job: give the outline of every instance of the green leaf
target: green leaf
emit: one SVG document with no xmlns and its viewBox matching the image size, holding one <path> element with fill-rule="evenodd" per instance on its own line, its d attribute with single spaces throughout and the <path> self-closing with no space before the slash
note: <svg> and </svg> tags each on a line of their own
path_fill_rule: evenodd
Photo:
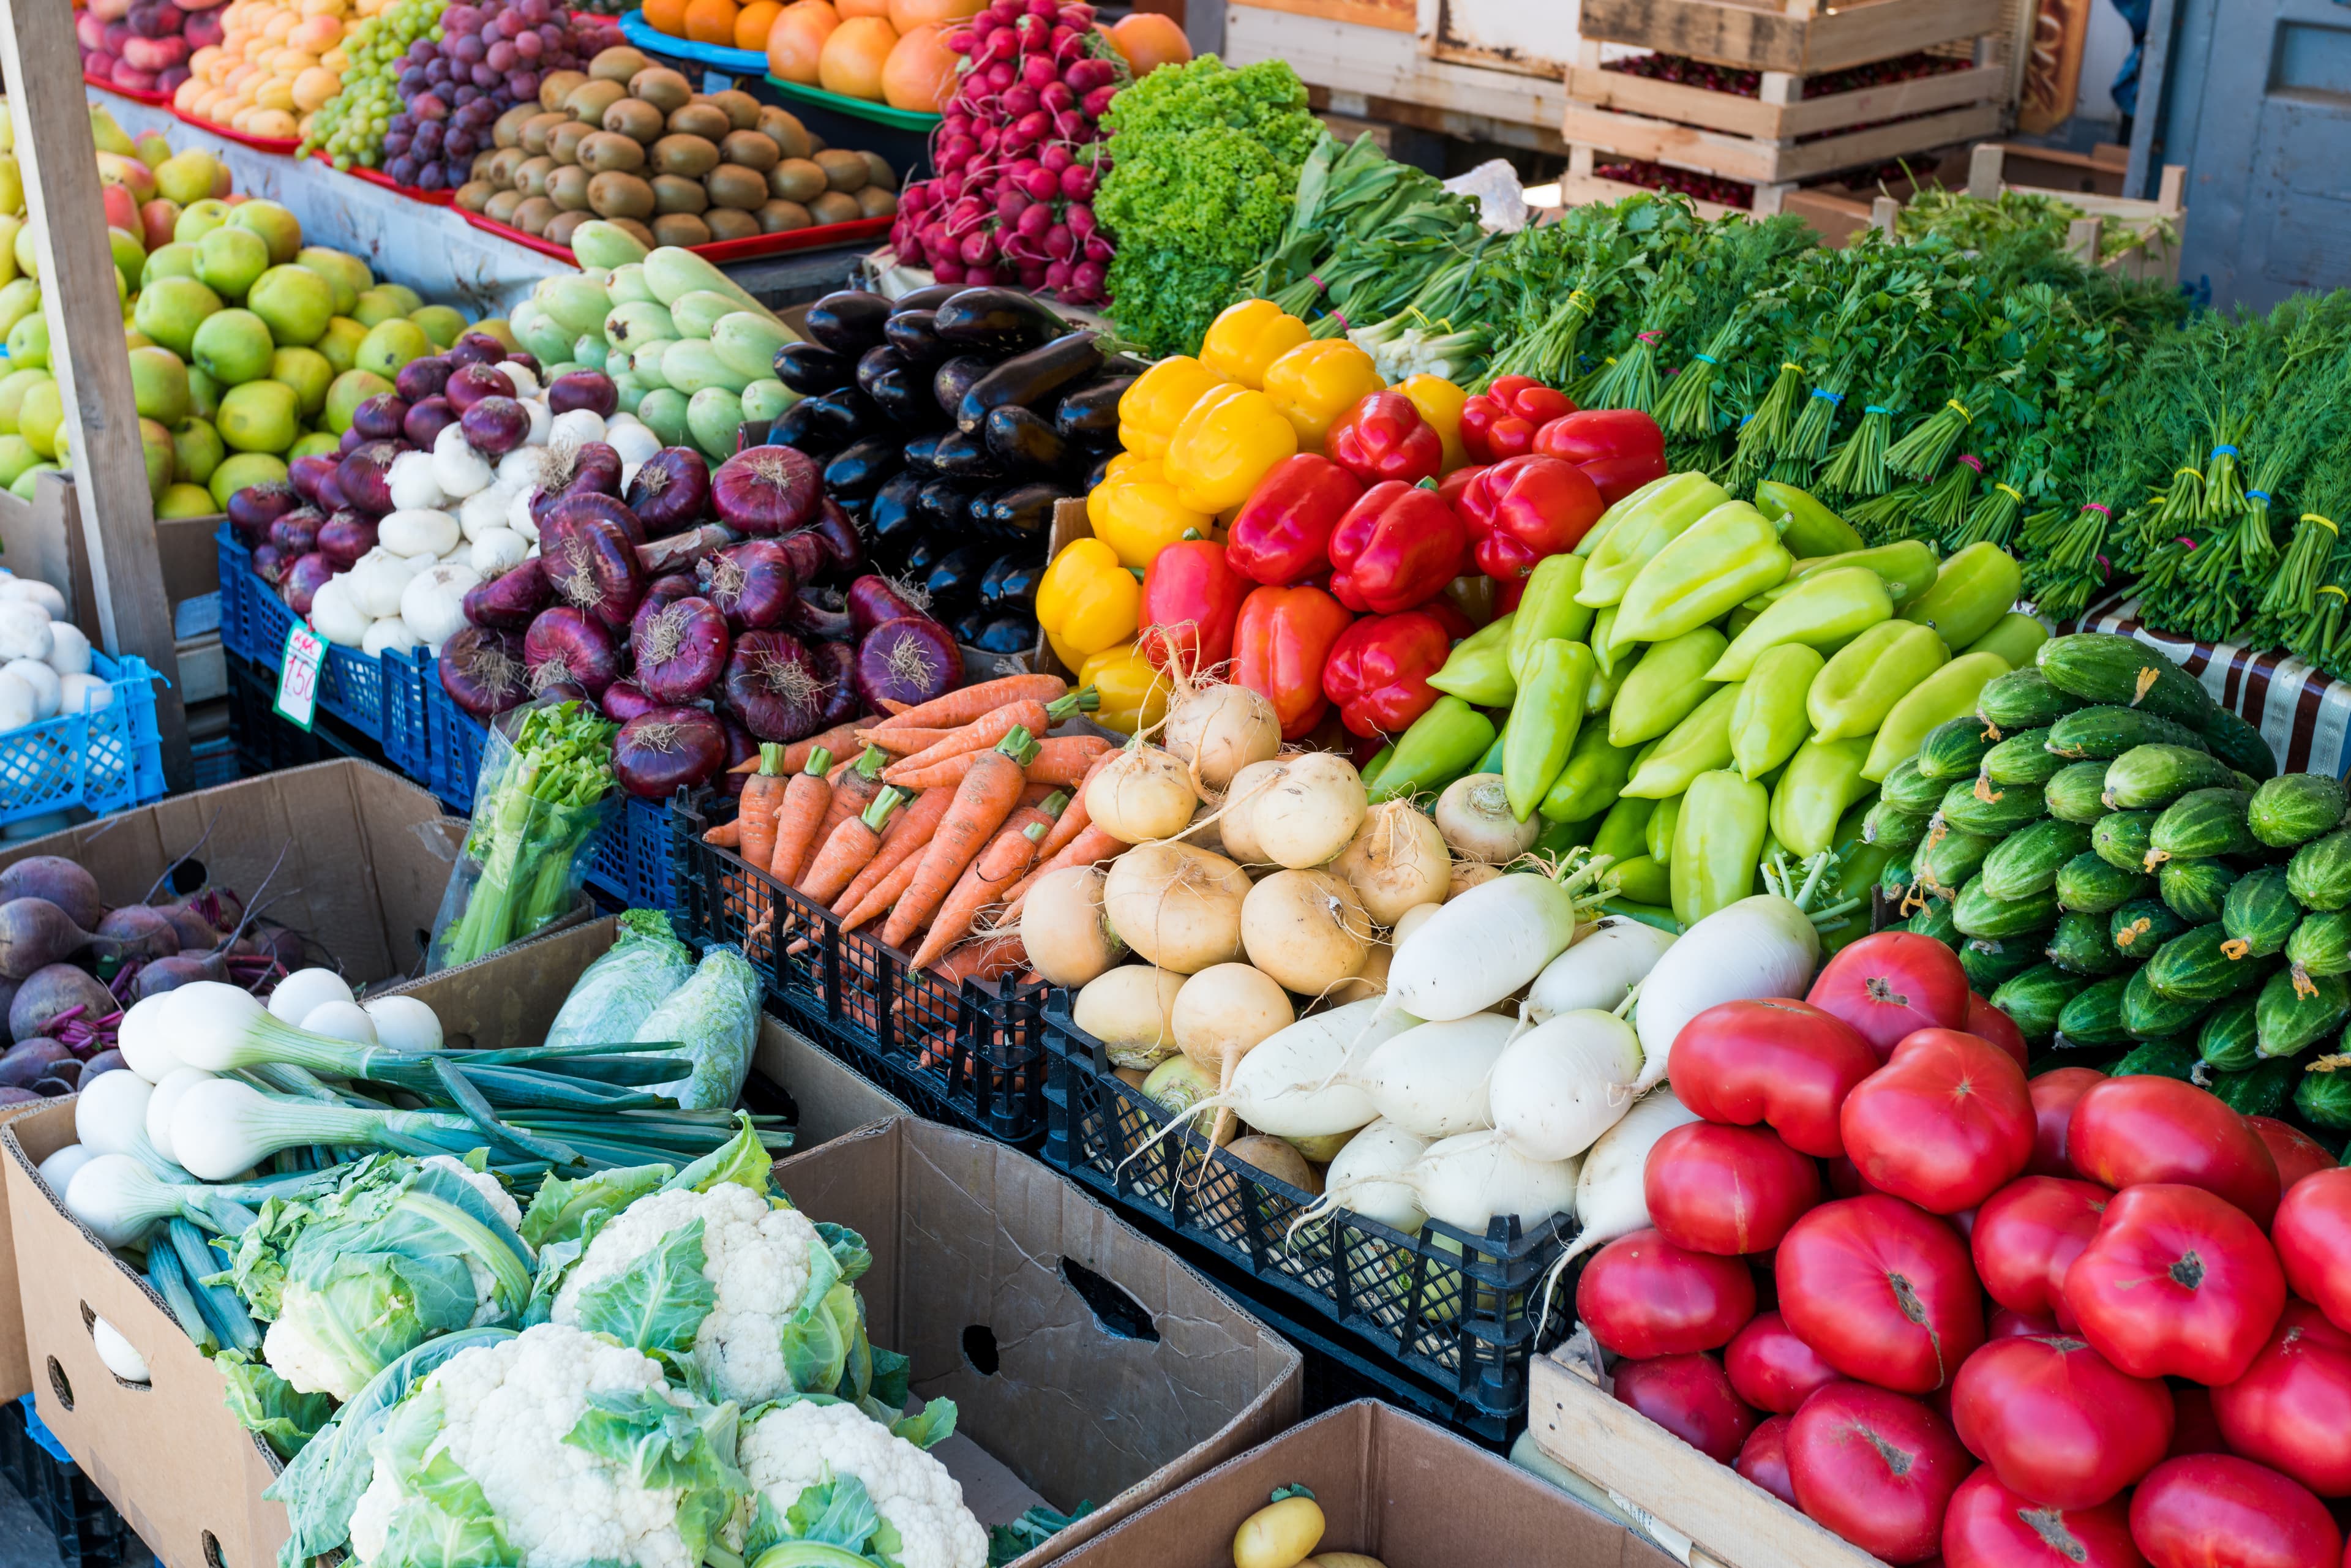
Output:
<svg viewBox="0 0 2351 1568">
<path fill-rule="evenodd" d="M 663 1184 L 662 1190 L 689 1190 L 705 1193 L 722 1182 L 734 1182 L 766 1196 L 770 1192 L 774 1156 L 760 1141 L 747 1113 L 737 1113 L 738 1133 L 729 1142 L 685 1167 Z"/>
<path fill-rule="evenodd" d="M 604 1170 L 574 1181 L 547 1176 L 524 1215 L 518 1234 L 534 1250 L 542 1251 L 551 1244 L 579 1239 L 589 1215 L 600 1209 L 616 1215 L 637 1198 L 660 1188 L 676 1174 L 672 1166 L 656 1164 Z"/>
<path fill-rule="evenodd" d="M 480 1487 L 443 1449 L 407 1478 L 408 1491 L 388 1519 L 384 1549 L 370 1559 L 370 1568 L 523 1568 L 525 1554 L 508 1542 L 501 1522 Z"/>
<path fill-rule="evenodd" d="M 875 1346 L 870 1350 L 872 1373 L 867 1396 L 894 1412 L 904 1408 L 910 1395 L 910 1358 L 899 1353 Z"/>
<path fill-rule="evenodd" d="M 1072 1511 L 1064 1515 L 1042 1504 L 1032 1507 L 1010 1523 L 989 1528 L 989 1568 L 1002 1568 L 1045 1543 L 1050 1537 L 1095 1510 L 1092 1501 L 1081 1501 Z"/>
<path fill-rule="evenodd" d="M 860 1550 L 881 1526 L 881 1518 L 859 1477 L 846 1475 L 804 1489 L 786 1511 L 786 1522 L 791 1538 Z"/>
<path fill-rule="evenodd" d="M 872 1260 L 871 1251 L 861 1234 L 852 1229 L 831 1222 L 814 1221 L 814 1228 L 826 1243 L 841 1270 L 842 1281 L 853 1282 L 870 1270 Z"/>
<path fill-rule="evenodd" d="M 957 1407 L 952 1399 L 942 1397 L 929 1400 L 921 1410 L 888 1422 L 892 1433 L 926 1450 L 936 1446 L 953 1434 L 958 1415 Z"/>
<path fill-rule="evenodd" d="M 1301 1497 L 1312 1501 L 1316 1495 L 1304 1484 L 1293 1483 L 1275 1490 L 1270 1496 L 1270 1502 L 1279 1502 L 1292 1498 Z"/>
<path fill-rule="evenodd" d="M 225 1403 L 243 1426 L 263 1437 L 282 1459 L 293 1459 L 334 1414 L 334 1401 L 324 1394 L 301 1394 L 266 1364 L 230 1349 L 213 1357 L 226 1380 Z"/>
<path fill-rule="evenodd" d="M 684 1490 L 677 1506 L 677 1526 L 695 1562 L 750 1485 L 733 1464 L 739 1409 L 732 1403 L 714 1405 L 674 1394 L 665 1385 L 629 1392 L 590 1393 L 587 1410 L 564 1440 L 622 1469 L 636 1487 L 651 1490 L 676 1488 Z"/>
<path fill-rule="evenodd" d="M 715 1304 L 715 1286 L 703 1275 L 706 1263 L 704 1221 L 699 1218 L 664 1236 L 654 1247 L 633 1260 L 620 1272 L 583 1287 L 578 1294 L 576 1325 L 586 1332 L 605 1333 L 640 1352 L 678 1355 L 692 1351 L 697 1330 Z"/>
</svg>

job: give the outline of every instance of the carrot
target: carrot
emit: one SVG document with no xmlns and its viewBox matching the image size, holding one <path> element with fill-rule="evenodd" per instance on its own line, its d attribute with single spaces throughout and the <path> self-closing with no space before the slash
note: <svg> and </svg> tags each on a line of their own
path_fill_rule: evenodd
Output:
<svg viewBox="0 0 2351 1568">
<path fill-rule="evenodd" d="M 976 721 L 998 706 L 1028 698 L 1048 703 L 1064 696 L 1069 689 L 1067 683 L 1053 675 L 1013 675 L 955 690 L 927 703 L 896 710 L 876 728 L 956 727 Z"/>
<path fill-rule="evenodd" d="M 738 816 L 706 831 L 703 837 L 705 842 L 720 848 L 737 848 L 740 842 L 741 821 Z"/>
<path fill-rule="evenodd" d="M 929 972 L 944 980 L 959 981 L 966 977 L 984 979 L 995 978 L 1024 966 L 1029 960 L 1018 933 L 1002 933 L 970 942 L 931 967 Z"/>
<path fill-rule="evenodd" d="M 926 846 L 953 800 L 953 790 L 935 790 L 924 793 L 896 816 L 884 832 L 875 856 L 831 904 L 834 913 L 844 915 L 862 901 L 868 892 L 908 858 L 919 858 L 919 852 Z"/>
<path fill-rule="evenodd" d="M 1084 776 L 1071 791 L 1071 803 L 1040 846 L 1038 858 L 1040 864 L 1056 855 L 1091 824 L 1091 818 L 1085 805 L 1084 791 L 1091 779 L 1116 754 L 1113 748 L 1098 754 L 1089 765 Z M 1031 789 L 1047 788 L 1033 783 Z"/>
<path fill-rule="evenodd" d="M 1015 727 L 1029 728 L 1032 736 L 1042 737 L 1059 721 L 1089 707 L 1099 707 L 1099 697 L 1091 686 L 1057 700 L 1050 706 L 1030 698 L 1010 703 L 955 731 L 927 749 L 905 758 L 902 765 L 910 768 L 926 767 L 958 755 L 992 747 Z"/>
<path fill-rule="evenodd" d="M 780 769 L 788 778 L 804 768 L 809 754 L 819 747 L 826 748 L 836 758 L 854 755 L 858 744 L 855 737 L 856 722 L 852 721 L 789 745 L 785 749 Z M 758 770 L 759 759 L 755 757 L 729 769 L 732 774 L 749 774 Z"/>
<path fill-rule="evenodd" d="M 793 886 L 798 871 L 809 855 L 818 825 L 835 792 L 824 779 L 830 754 L 820 747 L 810 754 L 804 770 L 791 777 L 773 826 L 771 855 L 767 868 L 769 877 L 786 886 Z"/>
<path fill-rule="evenodd" d="M 1007 925 L 1018 919 L 1029 891 L 1046 873 L 1072 866 L 1089 865 L 1114 857 L 1129 846 L 1097 826 L 1090 824 L 1051 857 L 1041 857 L 1028 876 L 1007 892 L 1007 906 L 1001 918 Z"/>
<path fill-rule="evenodd" d="M 845 772 L 836 770 L 831 779 L 833 791 L 828 809 L 817 827 L 816 836 L 809 847 L 809 854 L 828 840 L 832 831 L 842 821 L 860 816 L 877 796 L 882 787 L 881 772 L 887 758 L 878 749 L 869 747 L 856 760 L 855 767 Z M 793 869 L 797 872 L 805 869 L 805 858 L 801 866 Z"/>
<path fill-rule="evenodd" d="M 891 730 L 872 727 L 858 731 L 859 740 L 867 745 L 879 747 L 893 758 L 903 758 L 915 755 L 960 732 L 954 728 L 915 728 Z"/>
<path fill-rule="evenodd" d="M 755 868 L 765 869 L 771 855 L 776 830 L 776 816 L 791 780 L 782 771 L 782 745 L 764 742 L 759 747 L 760 769 L 746 781 L 739 801 L 737 818 L 739 848 L 743 860 Z"/>
<path fill-rule="evenodd" d="M 960 877 L 941 905 L 913 960 L 914 967 L 924 968 L 967 935 L 980 910 L 1019 879 L 1036 858 L 1037 847 L 1068 802 L 1067 795 L 1057 793 L 1038 806 L 1017 810 Z"/>
<path fill-rule="evenodd" d="M 864 866 L 871 862 L 881 843 L 886 826 L 906 797 L 896 789 L 885 787 L 862 817 L 844 819 L 820 845 L 797 885 L 797 890 L 820 903 L 830 904 Z"/>
<path fill-rule="evenodd" d="M 858 904 L 842 915 L 840 929 L 844 933 L 855 930 L 900 901 L 921 868 L 922 855 L 914 854 L 909 856 L 872 886 Z"/>
<path fill-rule="evenodd" d="M 1081 735 L 1051 738 L 1041 743 L 1026 773 L 1031 781 L 1073 788 L 1085 779 L 1094 759 L 1113 750 L 1112 743 L 1099 737 Z"/>
<path fill-rule="evenodd" d="M 996 748 L 971 756 L 947 812 L 922 858 L 920 872 L 893 909 L 882 936 L 886 946 L 902 948 L 940 906 L 966 866 L 985 849 L 987 841 L 1014 810 L 1023 780 L 1021 768 L 1037 749 L 1027 730 L 1015 727 Z"/>
</svg>

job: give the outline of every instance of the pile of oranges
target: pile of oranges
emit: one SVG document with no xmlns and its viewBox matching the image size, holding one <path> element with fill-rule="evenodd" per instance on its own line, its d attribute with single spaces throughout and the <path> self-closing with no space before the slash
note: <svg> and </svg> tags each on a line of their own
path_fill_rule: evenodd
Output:
<svg viewBox="0 0 2351 1568">
<path fill-rule="evenodd" d="M 772 74 L 781 79 L 914 111 L 939 112 L 953 94 L 956 57 L 945 46 L 944 36 L 952 24 L 978 13 L 984 0 L 645 0 L 643 18 L 655 30 L 690 40 L 765 53 Z"/>
</svg>

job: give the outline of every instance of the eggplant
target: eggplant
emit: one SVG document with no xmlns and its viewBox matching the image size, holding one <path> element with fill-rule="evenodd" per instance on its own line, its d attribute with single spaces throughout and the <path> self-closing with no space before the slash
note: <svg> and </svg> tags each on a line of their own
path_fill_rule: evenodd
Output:
<svg viewBox="0 0 2351 1568">
<path fill-rule="evenodd" d="M 1055 507 L 1061 501 L 1071 497 L 1071 493 L 1059 485 L 1040 482 L 1013 487 L 996 493 L 991 498 L 988 521 L 995 530 L 1006 536 L 1041 537 L 1050 532 Z"/>
<path fill-rule="evenodd" d="M 966 510 L 972 486 L 963 481 L 945 476 L 925 481 L 917 493 L 915 503 L 916 520 L 926 534 L 959 534 L 967 527 Z"/>
<path fill-rule="evenodd" d="M 1079 487 L 1082 492 L 1089 493 L 1107 482 L 1107 467 L 1116 453 L 1105 452 L 1086 472 Z"/>
<path fill-rule="evenodd" d="M 910 470 L 903 470 L 884 480 L 867 505 L 866 527 L 876 545 L 887 550 L 895 550 L 922 528 L 915 514 L 915 498 L 925 480 L 925 476 Z"/>
<path fill-rule="evenodd" d="M 808 396 L 777 417 L 769 425 L 765 444 L 792 446 L 821 463 L 849 443 L 851 436 L 837 433 L 825 407 L 819 406 L 827 399 Z"/>
<path fill-rule="evenodd" d="M 953 616 L 946 623 L 958 644 L 977 646 L 977 638 L 983 633 L 991 618 L 991 612 L 984 606 L 975 605 L 963 612 Z"/>
<path fill-rule="evenodd" d="M 956 426 L 967 433 L 977 432 L 990 411 L 1011 404 L 1032 408 L 1044 403 L 1061 389 L 1093 371 L 1102 363 L 1101 335 L 1089 329 L 1068 334 L 1040 347 L 1002 361 L 967 390 L 954 409 Z"/>
<path fill-rule="evenodd" d="M 858 389 L 871 397 L 872 382 L 887 370 L 904 367 L 906 361 L 893 349 L 885 344 L 867 350 L 856 361 L 855 379 Z"/>
<path fill-rule="evenodd" d="M 1111 376 L 1098 373 L 1065 393 L 1055 406 L 1052 422 L 1054 430 L 1066 440 L 1115 434 L 1118 422 L 1118 405 L 1123 394 L 1136 378 L 1125 376 Z"/>
<path fill-rule="evenodd" d="M 1068 453 L 1069 444 L 1040 414 L 1017 404 L 998 407 L 990 411 L 981 425 L 986 448 L 1009 471 L 1016 474 L 1050 475 L 1061 467 Z"/>
<path fill-rule="evenodd" d="M 893 300 L 893 316 L 916 311 L 935 311 L 936 308 L 970 286 L 961 284 L 935 284 L 913 290 Z"/>
<path fill-rule="evenodd" d="M 903 450 L 906 464 L 910 469 L 927 475 L 939 473 L 935 455 L 937 447 L 947 433 L 934 433 L 925 434 L 906 443 Z"/>
<path fill-rule="evenodd" d="M 1002 479 L 1006 469 L 981 439 L 961 432 L 949 432 L 942 436 L 933 450 L 932 461 L 940 473 L 967 480 Z"/>
<path fill-rule="evenodd" d="M 1046 566 L 1037 559 L 1032 548 L 1024 547 L 998 556 L 983 574 L 980 590 L 981 603 L 993 607 L 1032 609 L 1039 583 Z"/>
<path fill-rule="evenodd" d="M 901 309 L 891 317 L 884 326 L 884 341 L 898 351 L 909 364 L 933 367 L 957 351 L 937 335 L 935 309 Z"/>
<path fill-rule="evenodd" d="M 967 498 L 964 520 L 964 536 L 994 538 L 1002 537 L 1002 531 L 993 519 L 992 509 L 998 496 L 1003 492 L 1000 486 L 987 486 L 976 489 Z"/>
<path fill-rule="evenodd" d="M 1040 637 L 1038 624 L 1031 615 L 1012 614 L 994 616 L 968 640 L 968 645 L 985 652 L 1005 654 L 1025 653 L 1035 650 Z"/>
<path fill-rule="evenodd" d="M 960 606 L 977 602 L 984 575 L 993 558 L 992 547 L 985 544 L 964 544 L 946 552 L 933 562 L 921 582 L 934 606 Z"/>
<path fill-rule="evenodd" d="M 837 454 L 823 470 L 823 482 L 827 494 L 841 500 L 859 499 L 871 496 L 903 465 L 903 453 L 893 436 L 872 435 L 857 441 Z"/>
<path fill-rule="evenodd" d="M 948 360 L 939 366 L 932 381 L 933 396 L 942 413 L 952 416 L 970 388 L 988 374 L 997 361 L 977 354 L 963 353 Z"/>
<path fill-rule="evenodd" d="M 852 383 L 855 374 L 855 361 L 813 342 L 797 341 L 786 345 L 775 355 L 774 367 L 776 378 L 790 390 L 804 396 L 823 394 Z"/>
<path fill-rule="evenodd" d="M 874 403 L 900 428 L 900 432 L 938 429 L 945 422 L 933 395 L 930 374 L 924 367 L 902 365 L 886 370 L 875 377 L 867 390 Z"/>
<path fill-rule="evenodd" d="M 1139 360 L 1129 354 L 1120 353 L 1105 356 L 1102 370 L 1104 375 L 1130 378 L 1138 377 L 1152 368 L 1152 362 Z"/>
<path fill-rule="evenodd" d="M 941 337 L 963 351 L 978 350 L 1001 355 L 1021 353 L 1069 332 L 1068 325 L 1029 295 L 1016 289 L 987 287 L 964 289 L 936 307 L 936 329 Z"/>
<path fill-rule="evenodd" d="M 878 294 L 854 289 L 839 291 L 821 298 L 807 308 L 804 336 L 852 360 L 883 340 L 883 327 L 893 309 L 892 302 Z"/>
<path fill-rule="evenodd" d="M 953 540 L 945 535 L 935 533 L 922 537 L 906 554 L 902 578 L 908 582 L 916 582 L 928 574 L 935 565 L 955 548 Z"/>
<path fill-rule="evenodd" d="M 812 410 L 809 416 L 836 443 L 834 449 L 870 435 L 893 435 L 894 428 L 872 400 L 852 386 L 803 401 L 787 414 L 804 407 Z"/>
</svg>

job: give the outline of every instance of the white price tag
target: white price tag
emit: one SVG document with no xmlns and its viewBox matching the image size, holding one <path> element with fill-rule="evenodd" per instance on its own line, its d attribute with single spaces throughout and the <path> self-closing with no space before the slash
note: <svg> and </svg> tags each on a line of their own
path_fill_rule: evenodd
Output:
<svg viewBox="0 0 2351 1568">
<path fill-rule="evenodd" d="M 277 712 L 308 732 L 313 727 L 319 686 L 327 644 L 308 625 L 298 622 L 290 626 L 283 650 L 275 705 Z"/>
</svg>

